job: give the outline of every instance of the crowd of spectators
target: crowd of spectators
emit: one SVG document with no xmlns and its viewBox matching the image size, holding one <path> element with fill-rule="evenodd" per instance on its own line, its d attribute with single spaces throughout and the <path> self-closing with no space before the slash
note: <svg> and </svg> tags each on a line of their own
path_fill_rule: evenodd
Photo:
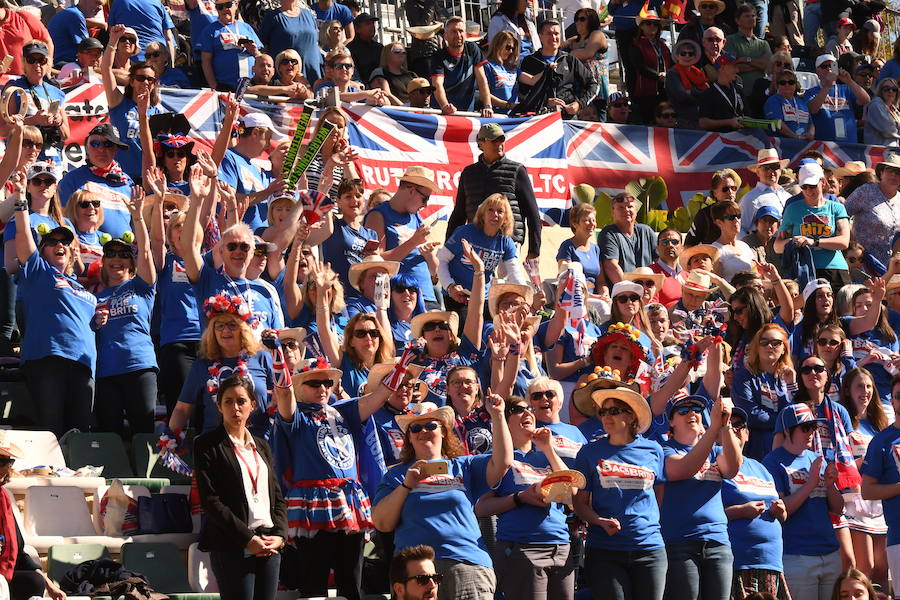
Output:
<svg viewBox="0 0 900 600">
<path fill-rule="evenodd" d="M 439 187 L 430 168 L 411 166 L 393 191 L 367 188 L 357 172 L 346 111 L 323 100 L 336 88 L 342 101 L 500 115 L 559 111 L 566 118 L 731 132 L 754 124 L 746 118 L 778 119 L 775 136 L 900 146 L 897 61 L 879 62 L 878 12 L 830 13 L 830 5 L 699 0 L 669 49 L 659 5 L 614 0 L 602 12 L 580 5 L 556 21 L 531 1 L 503 0 L 485 29 L 457 17 L 441 18 L 431 3 L 405 3 L 412 43 L 378 41 L 379 19 L 349 2 L 282 0 L 280 4 L 187 0 L 180 16 L 155 0 L 81 0 L 65 9 L 0 3 L 0 50 L 15 93 L 0 111 L 0 213 L 4 238 L 0 291 L 0 354 L 19 357 L 39 429 L 160 434 L 193 448 L 196 485 L 205 520 L 200 536 L 225 599 L 272 600 L 279 585 L 307 596 L 326 596 L 332 570 L 338 595 L 353 600 L 389 589 L 398 598 L 568 598 L 765 600 L 887 597 L 900 569 L 900 155 L 887 150 L 874 164 L 835 164 L 817 151 L 787 158 L 773 148 L 759 150 L 747 183 L 732 169 L 717 171 L 688 234 L 639 222 L 641 202 L 629 191 L 611 197 L 611 223 L 599 229 L 595 205 L 577 202 L 567 214 L 572 237 L 542 253 L 541 218 L 527 168 L 506 155 L 504 128 L 492 121 L 477 129 L 478 159 L 462 171 L 445 239 L 439 240 L 420 214 Z M 263 112 L 243 111 L 233 94 L 246 83 L 249 93 L 283 103 L 322 99 L 311 130 L 334 129 L 296 186 L 284 177 L 290 142 Z M 70 169 L 61 151 L 70 134 L 62 90 L 88 80 L 103 84 L 110 120 L 92 128 L 83 143 L 86 164 Z M 164 86 L 218 90 L 225 117 L 211 151 L 201 150 L 184 115 L 165 112 L 158 97 Z M 625 77 L 614 92 L 607 59 L 614 39 Z M 29 586 L 11 585 L 13 600 L 24 600 L 45 582 L 31 571 Z M 550 251 L 558 269 L 542 278 L 536 264 Z M 814 71 L 818 84 L 805 90 L 798 84 L 804 68 Z M 10 469 L 16 452 L 0 447 L 0 469 Z M 379 561 L 363 563 L 365 541 L 373 541 Z M 821 25 L 827 45 L 811 43 Z"/>
</svg>

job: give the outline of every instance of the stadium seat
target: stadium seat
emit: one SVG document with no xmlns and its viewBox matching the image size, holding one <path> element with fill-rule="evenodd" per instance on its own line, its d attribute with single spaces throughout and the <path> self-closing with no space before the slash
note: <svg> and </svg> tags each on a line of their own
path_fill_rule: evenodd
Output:
<svg viewBox="0 0 900 600">
<path fill-rule="evenodd" d="M 16 460 L 15 468 L 20 471 L 38 466 L 60 467 L 66 465 L 62 450 L 54 433 L 49 431 L 8 430 L 7 439 L 18 446 L 23 452 L 24 456 Z"/>
<path fill-rule="evenodd" d="M 154 543 L 132 542 L 123 544 L 121 548 L 121 562 L 128 569 L 144 574 L 155 591 L 166 594 L 191 593 L 191 587 L 181 553 L 173 543 Z"/>
<path fill-rule="evenodd" d="M 190 477 L 175 473 L 157 462 L 159 457 L 157 443 L 159 436 L 155 434 L 135 434 L 132 440 L 132 453 L 134 461 L 135 472 L 138 477 L 161 478 L 168 478 L 173 484 L 190 484 Z M 190 449 L 182 456 L 188 465 L 193 466 L 193 458 Z M 187 447 L 190 448 L 190 438 L 187 441 Z"/>
<path fill-rule="evenodd" d="M 63 450 L 67 465 L 74 470 L 87 465 L 96 466 L 103 466 L 102 475 L 108 479 L 128 477 L 133 477 L 134 474 L 121 439 L 116 433 L 99 433 L 80 432 L 69 434 L 65 440 Z"/>
<path fill-rule="evenodd" d="M 130 477 L 119 477 L 118 479 L 125 485 L 139 486 L 147 488 L 152 493 L 160 493 L 166 487 L 170 485 L 169 479 L 165 478 L 152 478 Z"/>
<path fill-rule="evenodd" d="M 50 546 L 48 557 L 48 573 L 51 579 L 57 582 L 71 569 L 86 561 L 110 557 L 109 553 L 104 545 L 98 543 L 88 544 L 67 544 Z"/>
<path fill-rule="evenodd" d="M 799 71 L 795 73 L 798 83 L 800 89 L 806 90 L 819 85 L 818 76 L 814 73 Z"/>
<path fill-rule="evenodd" d="M 22 532 L 27 544 L 34 546 L 42 554 L 46 554 L 51 546 L 66 543 L 66 536 L 79 535 L 93 536 L 95 533 L 82 488 L 63 486 L 54 487 L 34 486 L 26 490 L 24 518 L 22 524 Z"/>
<path fill-rule="evenodd" d="M 219 589 L 214 575 L 212 571 L 209 553 L 199 550 L 199 544 L 195 542 L 189 547 L 188 554 L 188 576 L 190 585 L 193 591 L 197 593 L 218 593 Z"/>
</svg>

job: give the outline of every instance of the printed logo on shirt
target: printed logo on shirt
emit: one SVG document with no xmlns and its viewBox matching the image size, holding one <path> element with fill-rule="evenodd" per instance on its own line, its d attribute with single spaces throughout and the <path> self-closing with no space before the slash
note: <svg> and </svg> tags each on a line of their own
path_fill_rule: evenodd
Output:
<svg viewBox="0 0 900 600">
<path fill-rule="evenodd" d="M 125 318 L 138 314 L 139 309 L 135 301 L 135 296 L 134 292 L 130 290 L 119 296 L 110 296 L 107 300 L 109 304 L 109 320 Z"/>
<path fill-rule="evenodd" d="M 124 212 L 128 210 L 125 204 L 126 196 L 115 189 L 108 188 L 95 182 L 89 181 L 82 188 L 86 190 L 98 194 L 101 198 L 103 211 L 110 210 Z M 121 189 L 129 189 L 127 186 Z"/>
<path fill-rule="evenodd" d="M 355 458 L 355 450 L 352 437 L 347 429 L 340 423 L 335 424 L 336 437 L 332 436 L 330 427 L 327 423 L 319 427 L 316 437 L 317 443 L 321 456 L 334 468 L 344 470 L 352 468 Z"/>
<path fill-rule="evenodd" d="M 485 271 L 494 271 L 500 265 L 502 257 L 502 253 L 498 251 L 478 246 L 473 246 L 473 250 L 477 251 L 483 262 Z M 471 267 L 472 266 L 471 262 L 467 257 L 463 256 L 460 260 L 461 264 Z"/>
<path fill-rule="evenodd" d="M 848 434 L 851 450 L 854 458 L 861 458 L 865 456 L 868 446 L 872 439 L 872 437 L 858 430 L 856 431 L 852 431 Z"/>
<path fill-rule="evenodd" d="M 606 488 L 631 489 L 649 489 L 654 485 L 655 475 L 652 470 L 641 466 L 602 459 L 598 461 L 597 471 L 600 479 L 601 487 Z"/>
<path fill-rule="evenodd" d="M 810 121 L 810 116 L 809 112 L 791 104 L 783 104 L 782 108 L 783 110 L 783 121 L 788 122 L 795 122 L 799 124 L 806 124 Z"/>
<path fill-rule="evenodd" d="M 846 98 L 840 95 L 832 96 L 830 93 L 821 107 L 830 111 L 840 111 L 849 109 L 849 104 Z"/>
<path fill-rule="evenodd" d="M 398 225 L 393 226 L 396 232 L 398 237 L 398 245 L 401 245 L 411 238 L 414 233 L 416 229 L 405 225 Z"/>
<path fill-rule="evenodd" d="M 785 466 L 785 470 L 788 476 L 791 494 L 796 492 L 806 484 L 809 474 L 806 470 L 794 469 Z M 821 476 L 817 486 L 810 494 L 809 498 L 825 498 L 827 494 L 824 484 L 824 480 Z"/>
<path fill-rule="evenodd" d="M 800 235 L 814 237 L 830 237 L 833 235 L 829 217 L 827 215 L 815 214 L 808 214 L 803 217 L 800 229 Z"/>
<path fill-rule="evenodd" d="M 436 474 L 428 477 L 420 481 L 412 490 L 413 493 L 436 493 L 448 491 L 465 491 L 465 485 L 462 477 L 448 474 Z"/>
<path fill-rule="evenodd" d="M 722 482 L 722 477 L 716 463 L 710 463 L 709 461 L 705 461 L 703 465 L 693 477 L 695 480 L 706 481 L 711 481 Z"/>
<path fill-rule="evenodd" d="M 404 433 L 398 429 L 387 429 L 385 432 L 391 443 L 391 448 L 394 460 L 399 460 L 404 443 Z"/>
<path fill-rule="evenodd" d="M 471 454 L 484 454 L 490 451 L 492 447 L 492 436 L 490 430 L 482 427 L 474 427 L 467 431 L 467 445 Z"/>
<path fill-rule="evenodd" d="M 774 499 L 778 499 L 778 494 L 774 482 L 762 478 L 754 477 L 739 472 L 732 480 L 737 489 L 743 493 L 750 495 L 770 497 Z"/>
<path fill-rule="evenodd" d="M 895 467 L 899 473 L 900 471 L 900 445 L 892 445 L 891 450 L 891 454 L 895 463 Z"/>
<path fill-rule="evenodd" d="M 261 191 L 264 187 L 258 176 L 249 169 L 248 169 L 246 165 L 240 165 L 239 170 L 244 190 L 248 193 Z"/>
<path fill-rule="evenodd" d="M 544 468 L 540 468 L 514 460 L 512 466 L 515 485 L 530 485 L 542 482 L 544 478 L 552 472 L 552 469 L 548 467 Z"/>
<path fill-rule="evenodd" d="M 172 277 L 171 280 L 174 283 L 190 283 L 186 268 L 177 261 L 173 261 Z"/>
<path fill-rule="evenodd" d="M 86 290 L 73 287 L 70 280 L 65 276 L 58 272 L 54 274 L 54 287 L 60 289 L 66 289 L 78 298 L 96 307 L 97 302 L 96 297 Z"/>
<path fill-rule="evenodd" d="M 760 398 L 762 405 L 769 410 L 776 411 L 778 406 L 778 396 L 775 390 L 772 389 L 767 383 L 763 382 L 760 386 L 761 397 Z"/>
<path fill-rule="evenodd" d="M 137 107 L 134 107 L 125 114 L 125 118 L 127 123 L 127 130 L 124 138 L 137 140 L 139 136 L 139 116 Z"/>
<path fill-rule="evenodd" d="M 554 448 L 559 456 L 562 458 L 574 458 L 583 445 L 560 435 L 553 435 L 552 437 Z"/>
<path fill-rule="evenodd" d="M 223 50 L 241 50 L 238 41 L 240 37 L 238 34 L 227 29 L 223 28 L 218 35 L 223 48 Z"/>
</svg>

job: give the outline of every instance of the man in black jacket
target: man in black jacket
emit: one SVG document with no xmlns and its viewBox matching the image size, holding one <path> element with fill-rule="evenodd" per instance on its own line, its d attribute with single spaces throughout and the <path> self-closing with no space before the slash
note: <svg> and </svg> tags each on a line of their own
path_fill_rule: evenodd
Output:
<svg viewBox="0 0 900 600">
<path fill-rule="evenodd" d="M 568 53 L 560 51 L 561 39 L 561 26 L 558 20 L 548 19 L 541 24 L 539 34 L 541 45 L 540 52 L 528 55 L 523 61 L 521 68 L 523 72 L 533 76 L 543 72 L 543 77 L 550 79 L 542 84 L 547 86 L 546 108 L 561 110 L 563 118 L 568 119 L 572 118 L 596 96 L 598 91 L 598 83 L 593 75 L 581 61 Z M 540 80 L 535 87 L 542 85 Z"/>
<path fill-rule="evenodd" d="M 446 236 L 449 237 L 457 227 L 473 220 L 478 207 L 485 198 L 494 193 L 503 193 L 510 202 L 515 222 L 512 237 L 517 244 L 524 245 L 526 224 L 528 231 L 528 258 L 537 258 L 540 252 L 541 234 L 541 219 L 532 185 L 524 165 L 511 160 L 504 155 L 505 134 L 497 123 L 489 123 L 482 126 L 477 137 L 479 149 L 483 152 L 477 162 L 464 168 L 460 176 L 454 209 L 449 219 Z"/>
</svg>

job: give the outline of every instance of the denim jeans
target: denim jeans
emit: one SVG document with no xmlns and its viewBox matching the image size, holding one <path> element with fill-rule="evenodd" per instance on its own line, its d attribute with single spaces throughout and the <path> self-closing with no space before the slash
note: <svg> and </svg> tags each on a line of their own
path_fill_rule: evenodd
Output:
<svg viewBox="0 0 900 600">
<path fill-rule="evenodd" d="M 754 33 L 759 39 L 764 39 L 766 27 L 768 23 L 768 4 L 767 0 L 751 0 L 751 4 L 755 7 L 757 15 L 757 21 Z"/>
<path fill-rule="evenodd" d="M 212 551 L 210 555 L 211 565 L 219 590 L 221 600 L 272 600 L 276 595 L 281 555 L 277 554 L 269 557 L 245 557 L 243 551 L 232 551 L 228 552 Z"/>
<path fill-rule="evenodd" d="M 818 47 L 817 34 L 822 22 L 821 2 L 816 2 L 812 4 L 805 4 L 803 12 L 804 40 L 804 45 L 809 48 L 814 48 Z"/>
<path fill-rule="evenodd" d="M 784 572 L 793 600 L 821 600 L 830 598 L 834 584 L 840 574 L 841 566 L 840 551 L 836 550 L 832 553 L 821 556 L 811 556 L 784 554 L 783 559 Z"/>
<path fill-rule="evenodd" d="M 667 543 L 668 570 L 666 578 L 665 600 L 728 600 L 731 590 L 733 556 L 730 546 L 714 541 L 696 540 Z"/>
<path fill-rule="evenodd" d="M 667 558 L 665 549 L 623 551 L 587 548 L 584 571 L 587 575 L 593 600 L 662 600 L 665 584 L 667 565 Z"/>
</svg>

